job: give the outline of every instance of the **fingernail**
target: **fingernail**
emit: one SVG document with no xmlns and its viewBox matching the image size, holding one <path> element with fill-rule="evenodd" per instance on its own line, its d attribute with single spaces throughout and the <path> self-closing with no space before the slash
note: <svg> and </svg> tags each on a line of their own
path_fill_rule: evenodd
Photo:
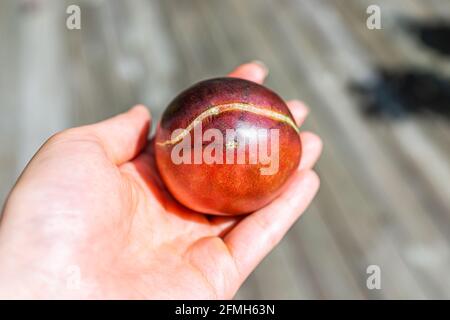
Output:
<svg viewBox="0 0 450 320">
<path fill-rule="evenodd" d="M 251 63 L 256 64 L 261 67 L 264 71 L 266 75 L 269 73 L 269 70 L 265 63 L 259 60 L 254 60 L 249 63 Z"/>
</svg>

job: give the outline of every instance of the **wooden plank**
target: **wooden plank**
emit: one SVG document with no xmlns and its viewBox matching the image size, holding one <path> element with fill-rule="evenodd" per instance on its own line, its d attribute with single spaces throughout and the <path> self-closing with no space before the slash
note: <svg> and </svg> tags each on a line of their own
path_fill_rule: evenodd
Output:
<svg viewBox="0 0 450 320">
<path fill-rule="evenodd" d="M 356 58 L 361 56 L 365 57 L 364 53 L 360 54 L 354 56 L 356 57 L 353 57 L 353 62 L 352 62 L 353 64 L 358 63 L 356 62 L 360 59 Z M 320 21 L 324 22 L 324 21 L 328 22 L 331 20 L 329 19 L 321 19 Z M 348 10 L 348 6 L 347 7 L 346 5 L 345 10 Z M 337 26 L 333 26 L 333 30 L 337 30 L 334 28 Z M 416 229 L 418 229 L 420 227 L 418 224 Z M 306 7 L 302 7 L 303 11 L 305 8 Z M 339 39 L 339 41 L 342 41 L 342 39 Z M 341 32 L 340 34 L 345 34 Z M 347 3 L 346 3 L 347 5 L 349 4 Z"/>
<path fill-rule="evenodd" d="M 67 45 L 70 49 L 70 61 L 73 97 L 77 98 L 77 106 L 74 111 L 74 117 L 78 125 L 96 121 L 125 110 L 138 103 L 142 103 L 148 106 L 153 114 L 154 130 L 162 112 L 175 92 L 174 87 L 179 76 L 178 61 L 173 41 L 168 36 L 159 3 L 155 1 L 149 2 L 141 0 L 127 2 L 117 1 L 94 3 L 78 2 L 82 9 L 82 29 L 78 31 L 66 31 Z"/>
<path fill-rule="evenodd" d="M 17 18 L 20 22 L 19 31 L 20 47 L 18 75 L 19 80 L 18 89 L 19 99 L 18 112 L 21 116 L 17 124 L 18 141 L 17 146 L 17 167 L 21 170 L 46 139 L 54 133 L 67 127 L 70 121 L 70 110 L 71 106 L 68 97 L 68 91 L 66 73 L 66 62 L 64 49 L 62 45 L 63 31 L 65 27 L 60 18 L 65 9 L 61 2 L 55 1 L 37 2 L 35 6 L 26 10 L 22 10 Z"/>
<path fill-rule="evenodd" d="M 434 0 L 426 1 L 420 0 L 422 1 L 419 1 L 421 6 L 424 6 L 429 7 L 435 17 L 444 20 L 444 19 L 448 20 L 450 17 L 450 5 L 448 1 L 444 0 Z"/>
<path fill-rule="evenodd" d="M 73 110 L 73 117 L 78 124 L 84 124 L 99 121 L 125 110 L 133 104 L 135 96 L 129 83 L 119 75 L 120 70 L 118 66 L 121 54 L 117 31 L 118 26 L 114 24 L 113 18 L 114 2 L 91 2 L 81 1 L 76 3 L 81 7 L 82 17 L 81 30 L 66 30 L 67 45 L 70 49 L 70 61 L 72 85 L 72 94 L 76 101 L 76 105 Z"/>
<path fill-rule="evenodd" d="M 300 275 L 314 274 L 313 275 L 318 287 L 318 295 L 313 297 L 317 299 L 360 299 L 368 297 L 361 288 L 361 281 L 360 277 L 354 275 L 358 273 L 348 267 L 348 255 L 342 251 L 336 240 L 336 236 L 326 223 L 322 217 L 320 209 L 316 204 L 313 204 L 299 221 L 287 235 L 286 240 L 289 246 L 291 260 L 290 261 L 298 274 L 295 285 L 303 287 L 305 282 Z M 297 254 L 301 250 L 303 254 Z"/>
<path fill-rule="evenodd" d="M 5 45 L 0 46 L 0 65 L 2 65 L 2 72 L 0 72 L 0 97 L 1 101 L 0 118 L 0 182 L 0 204 L 3 204 L 21 169 L 16 166 L 17 154 L 16 149 L 19 142 L 17 138 L 17 130 L 18 122 L 23 115 L 18 111 L 19 102 L 17 96 L 18 75 L 16 71 L 19 63 L 18 59 L 19 47 L 19 39 L 17 35 L 19 9 L 17 5 L 14 1 L 0 1 L 0 37 Z"/>
<path fill-rule="evenodd" d="M 329 92 L 324 98 L 330 98 L 327 103 L 330 107 L 328 113 L 334 113 L 334 122 L 340 123 L 341 129 L 339 140 L 333 139 L 343 148 L 348 149 L 357 147 L 357 153 L 355 156 L 355 150 L 348 150 L 354 154 L 349 160 L 352 160 L 353 170 L 357 169 L 356 165 L 365 167 L 358 177 L 359 179 L 364 178 L 363 185 L 367 188 L 372 188 L 371 192 L 374 192 L 373 188 L 379 189 L 373 196 L 379 196 L 384 202 L 389 201 L 389 206 L 400 206 L 396 197 L 388 197 L 384 194 L 386 182 L 391 183 L 390 173 L 380 180 L 380 174 L 390 167 L 376 143 L 372 138 L 365 125 L 354 112 L 355 108 L 346 95 L 345 88 L 339 88 L 342 82 L 338 80 L 331 80 L 335 76 L 329 73 L 315 61 L 313 50 L 308 51 L 311 47 L 311 42 L 301 41 L 301 34 L 294 35 L 291 30 L 302 30 L 302 25 L 297 27 L 285 28 L 278 30 L 279 35 L 285 33 L 289 39 L 296 39 L 296 41 L 282 45 L 285 49 L 293 44 L 299 44 L 291 50 L 302 57 L 308 57 L 307 62 L 302 67 L 301 72 L 306 73 L 311 82 L 317 83 L 317 87 L 322 92 Z M 283 16 L 279 20 L 288 23 L 293 20 Z M 410 282 L 406 277 L 403 282 L 406 287 L 410 287 Z M 328 81 L 323 81 L 318 77 L 323 77 L 325 74 Z M 338 111 L 332 108 L 337 105 L 341 106 Z M 369 172 L 375 168 L 372 166 L 378 166 L 376 172 Z M 347 139 L 346 145 L 342 145 L 342 140 L 344 141 Z M 378 207 L 376 198 L 372 200 Z M 359 160 L 364 158 L 370 154 L 366 160 Z M 388 211 L 395 211 L 396 208 L 392 208 Z M 398 179 L 392 181 L 398 184 Z M 344 133 L 348 130 L 352 130 L 347 134 Z M 303 21 L 301 18 L 295 21 Z M 372 167 L 366 167 L 368 163 Z M 324 126 L 322 124 L 322 134 Z M 360 241 L 362 244 L 366 241 Z M 266 33 L 270 31 L 266 29 Z M 299 64 L 303 60 L 299 60 Z M 393 262 L 391 266 L 395 266 Z"/>
<path fill-rule="evenodd" d="M 436 143 L 436 138 L 440 133 L 435 134 L 436 126 L 432 127 L 428 121 L 421 121 L 421 119 L 409 119 L 393 125 L 388 125 L 388 130 L 382 130 L 378 133 L 385 135 L 385 144 L 390 144 L 395 143 L 391 150 L 398 149 L 402 151 L 403 159 L 397 159 L 403 163 L 408 163 L 412 168 L 409 174 L 405 175 L 405 178 L 411 177 L 411 183 L 417 185 L 419 193 L 418 196 L 422 198 L 426 195 L 430 199 L 426 201 L 438 220 L 440 226 L 443 222 L 445 226 L 450 222 L 446 213 L 450 213 L 450 192 L 446 186 L 446 182 L 449 177 L 450 171 L 448 164 L 450 160 L 450 156 L 443 151 L 448 144 L 444 142 L 440 145 Z M 420 53 L 413 54 L 418 51 L 407 45 L 407 41 L 399 40 L 404 38 L 398 37 L 392 38 L 389 35 L 397 32 L 386 32 L 377 36 L 373 35 L 369 39 L 373 46 L 384 46 L 391 56 L 410 64 L 419 64 L 422 59 Z M 390 16 L 388 12 L 393 12 L 400 11 L 400 8 L 396 8 L 394 2 L 389 2 L 389 8 L 395 7 L 390 10 L 385 10 L 385 16 L 387 21 L 393 24 L 394 17 Z M 386 8 L 388 5 L 380 0 L 379 4 Z M 423 183 L 417 183 L 417 179 L 423 179 Z M 446 228 L 443 232 L 448 235 Z M 387 46 L 386 43 L 391 43 L 391 46 Z M 448 126 L 444 129 L 448 132 Z M 368 35 L 365 40 L 369 40 Z M 414 140 L 414 144 L 410 143 Z"/>
<path fill-rule="evenodd" d="M 160 3 L 156 1 L 135 0 L 126 2 L 118 1 L 122 7 L 126 6 L 127 10 L 117 8 L 117 15 L 122 16 L 121 12 L 125 11 L 129 13 L 124 16 L 122 26 L 118 31 L 122 56 L 119 64 L 120 74 L 128 80 L 136 95 L 136 101 L 148 105 L 153 114 L 154 122 L 158 121 L 164 109 L 177 90 L 178 80 L 183 75 L 181 71 L 176 50 L 176 45 L 167 30 L 166 21 Z"/>
</svg>

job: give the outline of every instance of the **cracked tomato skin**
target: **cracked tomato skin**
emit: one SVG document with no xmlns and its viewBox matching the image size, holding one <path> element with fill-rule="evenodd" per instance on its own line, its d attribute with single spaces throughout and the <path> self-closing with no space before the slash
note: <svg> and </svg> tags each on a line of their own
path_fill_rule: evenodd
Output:
<svg viewBox="0 0 450 320">
<path fill-rule="evenodd" d="M 292 116 L 284 101 L 275 93 L 263 86 L 250 81 L 234 78 L 217 78 L 200 82 L 185 90 L 172 101 L 164 112 L 155 137 L 155 146 L 156 164 L 162 179 L 170 192 L 181 204 L 193 210 L 207 214 L 226 215 L 234 215 L 250 213 L 265 206 L 280 194 L 282 187 L 298 167 L 302 150 L 300 137 Z M 226 140 L 227 129 L 234 129 L 239 134 L 247 132 L 255 133 L 251 129 L 264 129 L 260 141 L 266 141 L 269 159 L 278 159 L 278 167 L 273 174 L 261 174 L 261 169 L 270 167 L 267 161 L 263 164 L 260 157 L 255 162 L 249 163 L 250 156 L 260 156 L 251 144 L 257 144 L 256 140 L 240 140 L 233 144 L 234 140 Z M 221 163 L 194 163 L 194 152 L 204 152 L 208 145 L 215 142 L 222 152 L 222 158 L 214 152 L 218 159 L 222 159 Z M 179 150 L 181 142 L 174 138 L 181 137 L 172 133 L 177 129 L 187 129 L 184 139 L 189 139 L 185 145 L 190 153 L 191 163 L 175 163 L 172 153 L 183 155 Z M 223 141 L 204 141 L 195 146 L 194 128 L 198 129 L 200 122 L 203 134 L 209 129 L 218 129 L 223 137 Z M 238 163 L 237 158 L 231 163 L 226 162 L 227 151 L 235 155 L 238 149 L 245 152 L 245 163 Z M 277 129 L 279 142 L 272 147 L 272 136 L 269 129 Z M 194 124 L 195 119 L 200 120 Z M 272 164 L 277 160 L 272 160 Z"/>
</svg>

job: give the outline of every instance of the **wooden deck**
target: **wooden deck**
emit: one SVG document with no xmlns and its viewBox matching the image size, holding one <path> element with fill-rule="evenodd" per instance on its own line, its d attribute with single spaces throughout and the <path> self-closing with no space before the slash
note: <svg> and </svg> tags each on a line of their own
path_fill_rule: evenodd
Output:
<svg viewBox="0 0 450 320">
<path fill-rule="evenodd" d="M 170 99 L 183 88 L 201 79 L 224 74 L 234 66 L 253 59 L 265 61 L 271 72 L 266 84 L 287 99 L 300 97 L 311 107 L 311 114 L 304 128 L 320 133 L 326 148 L 317 169 L 322 181 L 320 193 L 308 211 L 292 229 L 284 240 L 250 277 L 236 298 L 297 299 L 322 298 L 388 299 L 393 298 L 450 298 L 450 104 L 445 100 L 438 109 L 408 110 L 409 104 L 399 103 L 385 81 L 380 84 L 380 69 L 405 70 L 417 77 L 422 69 L 445 79 L 450 78 L 450 56 L 430 47 L 409 25 L 426 26 L 429 21 L 441 20 L 450 23 L 450 2 L 445 0 L 292 0 L 271 1 L 251 0 L 178 1 L 174 0 L 86 1 L 31 1 L 1 0 L 0 5 L 0 201 L 4 198 L 27 161 L 47 136 L 63 128 L 97 121 L 126 109 L 136 103 L 148 104 L 156 120 Z M 66 30 L 65 23 L 67 4 L 81 5 L 82 30 Z M 377 3 L 382 9 L 382 30 L 369 30 L 366 26 L 366 7 Z M 381 290 L 369 290 L 366 286 L 366 267 L 373 264 L 381 267 Z M 368 98 L 381 101 L 372 116 L 364 111 Z M 411 94 L 427 89 L 428 82 L 417 82 L 421 84 L 409 88 Z M 354 86 L 364 86 L 369 93 L 361 96 L 353 90 Z M 385 110 L 386 104 L 398 106 L 395 116 Z"/>
</svg>

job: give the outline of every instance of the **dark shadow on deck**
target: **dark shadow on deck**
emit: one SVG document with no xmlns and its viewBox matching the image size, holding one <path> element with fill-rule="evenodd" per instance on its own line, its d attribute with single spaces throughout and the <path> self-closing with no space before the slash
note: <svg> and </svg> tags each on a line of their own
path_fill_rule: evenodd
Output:
<svg viewBox="0 0 450 320">
<path fill-rule="evenodd" d="M 450 121 L 450 79 L 429 71 L 421 69 L 412 69 L 390 70 L 381 68 L 376 71 L 377 76 L 376 80 L 370 83 L 355 83 L 351 85 L 351 89 L 356 92 L 361 100 L 362 111 L 368 116 L 395 119 L 400 119 L 412 114 L 421 116 L 426 115 L 444 117 Z"/>
<path fill-rule="evenodd" d="M 419 21 L 405 20 L 402 24 L 407 31 L 419 41 L 422 45 L 435 51 L 441 54 L 446 56 L 450 56 L 450 21 L 441 20 L 430 22 L 423 22 Z"/>
</svg>

